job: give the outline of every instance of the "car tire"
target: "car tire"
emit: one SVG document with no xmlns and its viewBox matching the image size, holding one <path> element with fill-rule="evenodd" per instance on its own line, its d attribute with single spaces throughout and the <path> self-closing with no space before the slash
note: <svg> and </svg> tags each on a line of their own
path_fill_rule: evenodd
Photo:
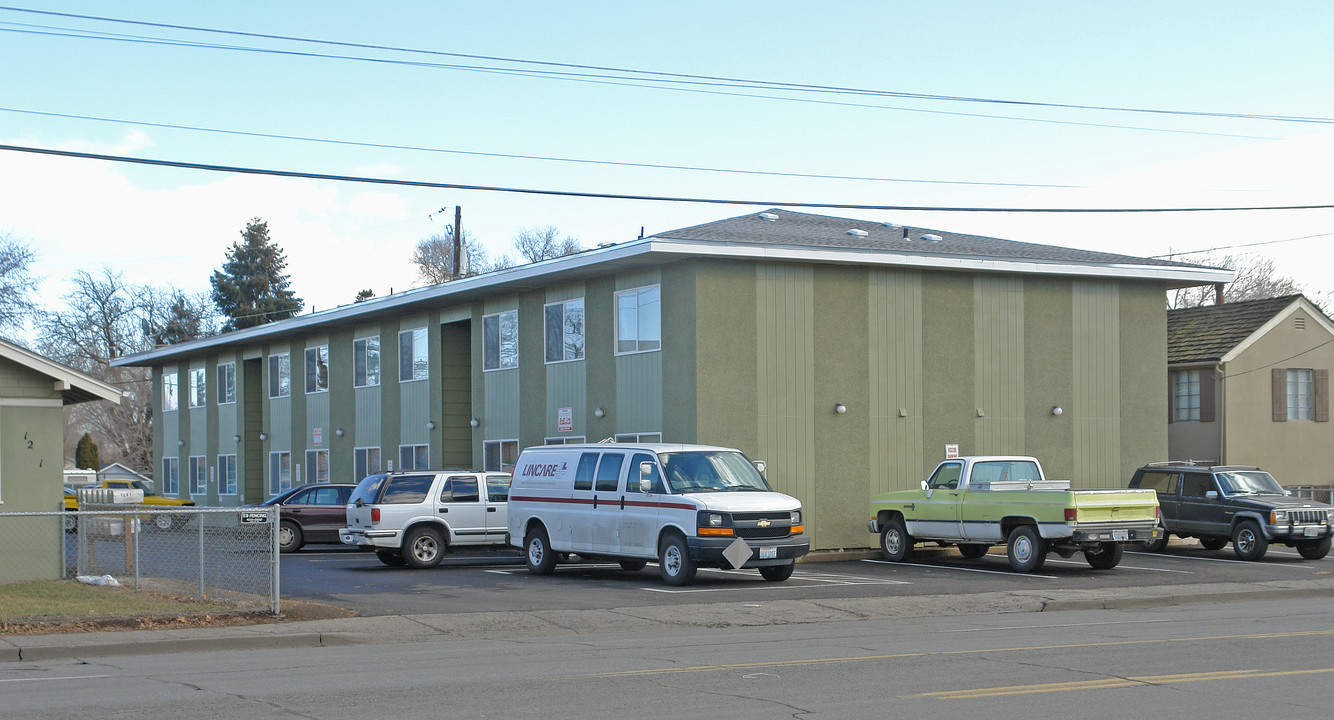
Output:
<svg viewBox="0 0 1334 720">
<path fill-rule="evenodd" d="M 410 530 L 404 541 L 401 554 L 406 564 L 412 567 L 421 569 L 435 567 L 441 562 L 445 551 L 445 545 L 441 534 L 437 529 L 430 527 L 418 527 Z"/>
<path fill-rule="evenodd" d="M 1107 542 L 1100 544 L 1100 552 L 1084 551 L 1086 560 L 1093 569 L 1108 570 L 1118 566 L 1123 556 L 1124 549 L 1122 543 Z"/>
<path fill-rule="evenodd" d="M 547 575 L 553 573 L 557 560 L 557 555 L 551 548 L 548 534 L 544 527 L 540 525 L 529 531 L 525 539 L 525 559 L 528 571 L 535 575 Z"/>
<path fill-rule="evenodd" d="M 911 556 L 913 548 L 913 539 L 907 532 L 902 518 L 894 517 L 886 523 L 880 534 L 880 550 L 883 557 L 892 562 L 904 562 Z"/>
<path fill-rule="evenodd" d="M 1257 522 L 1250 520 L 1244 520 L 1234 529 L 1232 540 L 1235 554 L 1240 559 L 1250 561 L 1260 560 L 1266 554 L 1268 543 Z"/>
<path fill-rule="evenodd" d="M 1327 556 L 1331 549 L 1331 536 L 1327 536 L 1322 539 L 1313 541 L 1297 543 L 1297 548 L 1299 553 L 1304 559 L 1311 560 L 1316 560 L 1321 559 Z"/>
<path fill-rule="evenodd" d="M 622 570 L 633 572 L 639 571 L 646 567 L 648 561 L 640 560 L 620 560 L 619 564 Z"/>
<path fill-rule="evenodd" d="M 695 563 L 690 556 L 689 549 L 683 537 L 674 534 L 667 537 L 661 544 L 659 550 L 659 559 L 660 575 L 664 583 L 673 586 L 681 586 L 686 585 L 693 581 L 697 571 Z"/>
<path fill-rule="evenodd" d="M 158 513 L 153 513 L 151 517 L 153 527 L 160 531 L 168 531 L 174 526 L 174 518 L 171 514 L 160 512 Z"/>
<path fill-rule="evenodd" d="M 1162 552 L 1167 547 L 1170 537 L 1169 533 L 1164 532 L 1160 538 L 1142 544 L 1143 552 L 1154 553 Z"/>
<path fill-rule="evenodd" d="M 63 520 L 64 531 L 68 534 L 72 534 L 77 533 L 78 527 L 78 519 L 77 515 L 71 513 L 67 513 Z"/>
<path fill-rule="evenodd" d="M 298 550 L 304 543 L 302 532 L 300 528 L 296 523 L 289 521 L 282 521 L 279 526 L 278 535 L 279 551 L 282 553 L 289 553 Z"/>
<path fill-rule="evenodd" d="M 378 559 L 385 565 L 391 567 L 404 567 L 406 563 L 402 555 L 398 550 L 386 549 L 377 549 L 375 552 Z"/>
<path fill-rule="evenodd" d="M 1034 526 L 1030 525 L 1020 525 L 1011 530 L 1007 542 L 1007 554 L 1010 566 L 1016 571 L 1025 573 L 1035 571 L 1041 568 L 1045 561 L 1047 549 Z"/>
<path fill-rule="evenodd" d="M 785 581 L 791 577 L 795 567 L 795 561 L 780 565 L 761 566 L 759 570 L 763 579 L 769 582 L 780 582 Z"/>
<path fill-rule="evenodd" d="M 985 544 L 967 543 L 962 543 L 957 546 L 960 553 L 964 558 L 971 559 L 977 559 L 983 557 L 988 553 L 990 546 Z"/>
<path fill-rule="evenodd" d="M 1228 538 L 1224 537 L 1203 537 L 1199 538 L 1200 545 L 1206 550 L 1215 551 L 1223 549 L 1229 542 Z"/>
</svg>

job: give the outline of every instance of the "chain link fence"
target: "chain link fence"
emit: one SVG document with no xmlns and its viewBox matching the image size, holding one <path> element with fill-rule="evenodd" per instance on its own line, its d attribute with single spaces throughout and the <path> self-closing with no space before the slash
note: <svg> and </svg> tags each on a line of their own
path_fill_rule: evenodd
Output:
<svg viewBox="0 0 1334 720">
<path fill-rule="evenodd" d="M 229 610 L 280 612 L 277 522 L 277 508 L 221 508 L 103 505 L 83 503 L 79 510 L 60 512 L 0 513 L 0 538 L 4 538 L 6 551 L 0 554 L 0 619 L 11 622 L 70 616 L 214 613 Z"/>
<path fill-rule="evenodd" d="M 1292 492 L 1294 497 L 1302 499 L 1306 499 L 1328 504 L 1334 504 L 1334 485 L 1328 486 L 1294 486 L 1286 488 Z"/>
</svg>

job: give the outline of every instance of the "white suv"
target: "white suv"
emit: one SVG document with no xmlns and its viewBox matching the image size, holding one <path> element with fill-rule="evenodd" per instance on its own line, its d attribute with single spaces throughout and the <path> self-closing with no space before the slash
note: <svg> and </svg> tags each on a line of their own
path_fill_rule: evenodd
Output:
<svg viewBox="0 0 1334 720">
<path fill-rule="evenodd" d="M 374 549 L 379 559 L 386 565 L 424 568 L 437 566 L 448 549 L 457 545 L 503 544 L 507 529 L 507 501 L 510 475 L 462 470 L 416 471 L 374 474 L 363 479 L 350 496 L 346 510 L 347 524 L 339 533 L 341 543 Z"/>
</svg>

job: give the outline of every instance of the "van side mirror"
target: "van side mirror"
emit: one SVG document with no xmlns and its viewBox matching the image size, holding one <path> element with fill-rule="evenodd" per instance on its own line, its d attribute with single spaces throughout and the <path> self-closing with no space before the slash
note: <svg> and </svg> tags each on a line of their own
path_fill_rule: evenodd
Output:
<svg viewBox="0 0 1334 720">
<path fill-rule="evenodd" d="M 753 464 L 757 471 L 763 476 L 765 475 L 767 468 L 767 463 L 762 460 L 758 460 L 753 462 Z"/>
<path fill-rule="evenodd" d="M 639 488 L 642 493 L 648 493 L 652 491 L 653 487 L 652 476 L 654 473 L 654 464 L 648 461 L 640 462 L 639 469 Z"/>
</svg>

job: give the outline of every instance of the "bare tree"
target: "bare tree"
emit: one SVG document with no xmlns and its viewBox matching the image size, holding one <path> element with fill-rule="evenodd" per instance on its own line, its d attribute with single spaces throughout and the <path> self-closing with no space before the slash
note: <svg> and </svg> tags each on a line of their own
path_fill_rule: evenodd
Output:
<svg viewBox="0 0 1334 720">
<path fill-rule="evenodd" d="M 1224 286 L 1224 302 L 1235 302 L 1303 293 L 1304 287 L 1290 277 L 1278 275 L 1272 259 L 1261 256 L 1255 256 L 1248 259 L 1230 255 L 1218 256 L 1207 255 L 1194 257 L 1190 262 L 1201 265 L 1231 269 L 1236 272 L 1236 279 Z M 1176 309 L 1214 304 L 1215 290 L 1213 286 L 1198 286 L 1168 291 L 1168 308 Z"/>
<path fill-rule="evenodd" d="M 513 246 L 519 254 L 530 263 L 574 254 L 580 252 L 584 249 L 576 237 L 567 235 L 561 238 L 559 231 L 554 225 L 543 228 L 522 228 L 513 239 Z"/>
<path fill-rule="evenodd" d="M 492 269 L 487 257 L 487 252 L 475 235 L 465 229 L 462 234 L 462 272 L 456 274 L 453 265 L 453 234 L 436 233 L 418 242 L 414 249 L 411 262 L 417 266 L 418 278 L 426 284 L 438 284 L 460 277 L 468 277 L 488 272 Z"/>
<path fill-rule="evenodd" d="M 8 334 L 12 331 L 21 330 L 28 319 L 35 316 L 39 310 L 31 298 L 34 289 L 41 279 L 30 275 L 29 267 L 35 256 L 26 244 L 6 234 L 0 234 L 0 333 Z"/>
</svg>

